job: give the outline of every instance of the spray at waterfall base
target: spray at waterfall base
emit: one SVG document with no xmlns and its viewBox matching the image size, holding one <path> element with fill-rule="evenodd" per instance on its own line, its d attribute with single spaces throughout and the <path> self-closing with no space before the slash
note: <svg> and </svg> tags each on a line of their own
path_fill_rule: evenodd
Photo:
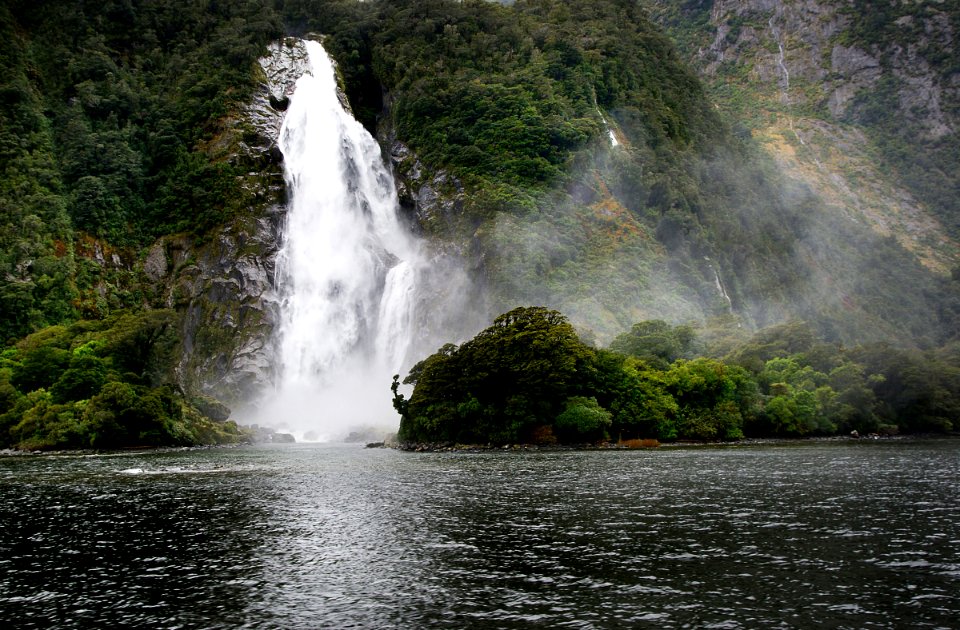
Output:
<svg viewBox="0 0 960 630">
<path fill-rule="evenodd" d="M 431 296 L 426 294 L 441 272 L 398 215 L 399 204 L 392 174 L 384 162 L 379 143 L 340 105 L 333 63 L 318 42 L 305 41 L 309 64 L 290 98 L 279 139 L 289 199 L 281 249 L 277 258 L 276 285 L 280 300 L 280 319 L 275 341 L 273 387 L 243 414 L 256 424 L 292 434 L 301 441 L 335 441 L 353 435 L 380 435 L 395 430 L 400 419 L 392 407 L 391 376 L 404 373 L 419 356 L 425 356 L 448 336 L 424 337 L 422 321 L 428 311 L 454 308 L 463 301 L 458 288 L 467 286 L 462 272 L 444 267 L 447 287 Z"/>
</svg>

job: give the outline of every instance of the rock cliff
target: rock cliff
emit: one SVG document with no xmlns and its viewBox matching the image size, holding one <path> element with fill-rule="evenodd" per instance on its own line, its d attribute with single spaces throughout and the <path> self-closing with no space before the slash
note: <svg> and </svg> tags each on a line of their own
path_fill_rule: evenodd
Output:
<svg viewBox="0 0 960 630">
<path fill-rule="evenodd" d="M 955 144 L 960 121 L 956 104 L 960 101 L 960 76 L 950 65 L 957 57 L 955 34 L 958 11 L 956 2 L 883 3 L 839 2 L 828 0 L 716 0 L 677 7 L 675 3 L 652 1 L 652 13 L 671 31 L 712 89 L 712 97 L 735 118 L 748 126 L 786 173 L 810 186 L 842 217 L 867 224 L 879 235 L 893 237 L 931 270 L 945 275 L 960 262 L 955 212 L 941 201 L 957 186 L 949 177 L 938 180 L 945 192 L 937 196 L 912 172 L 949 167 L 952 151 L 942 149 L 945 144 Z M 938 165 L 922 165 L 923 153 L 937 155 Z"/>
<path fill-rule="evenodd" d="M 272 339 L 279 309 L 275 283 L 275 262 L 281 239 L 285 194 L 281 154 L 277 144 L 286 106 L 297 79 L 306 70 L 306 51 L 300 39 L 288 38 L 269 47 L 269 55 L 261 59 L 262 83 L 247 108 L 225 123 L 224 130 L 210 146 L 215 156 L 244 166 L 246 173 L 238 184 L 247 196 L 247 211 L 200 244 L 188 237 L 174 236 L 159 240 L 149 251 L 144 263 L 144 272 L 152 282 L 164 285 L 163 304 L 182 313 L 181 328 L 182 358 L 177 368 L 179 380 L 186 390 L 204 392 L 232 405 L 241 404 L 272 382 Z"/>
</svg>

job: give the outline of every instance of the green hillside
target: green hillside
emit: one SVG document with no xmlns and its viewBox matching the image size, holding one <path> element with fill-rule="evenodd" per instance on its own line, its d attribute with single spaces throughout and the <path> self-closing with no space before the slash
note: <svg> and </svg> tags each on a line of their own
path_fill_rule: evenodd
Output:
<svg viewBox="0 0 960 630">
<path fill-rule="evenodd" d="M 880 89 L 853 95 L 843 123 L 867 129 L 871 145 L 941 223 L 921 230 L 875 211 L 872 219 L 836 209 L 846 203 L 801 167 L 814 158 L 832 168 L 825 139 L 796 147 L 775 134 L 820 114 L 814 98 L 776 105 L 741 63 L 707 74 L 691 57 L 696 45 L 711 38 L 710 3 L 688 3 L 672 9 L 624 0 L 487 2 L 480 0 L 301 0 L 228 2 L 169 0 L 59 0 L 45 3 L 9 2 L 0 7 L 0 165 L 0 333 L 6 347 L 0 369 L 0 446 L 43 447 L 208 441 L 234 438 L 234 429 L 217 420 L 211 434 L 204 423 L 223 414 L 197 395 L 224 372 L 223 348 L 242 346 L 245 336 L 265 334 L 263 320 L 243 328 L 231 295 L 211 304 L 200 279 L 208 266 L 229 277 L 227 251 L 261 259 L 266 251 L 247 235 L 279 197 L 252 181 L 276 176 L 277 161 L 241 150 L 257 140 L 242 119 L 262 77 L 256 61 L 279 36 L 319 33 L 335 59 L 354 112 L 394 158 L 403 209 L 434 246 L 458 253 L 484 293 L 476 308 L 490 315 L 535 303 L 563 312 L 583 335 L 603 345 L 645 319 L 691 326 L 722 355 L 765 327 L 803 320 L 827 344 L 889 343 L 893 353 L 949 347 L 960 329 L 960 273 L 956 273 L 954 135 L 913 145 L 922 117 L 899 126 L 878 117 L 894 93 Z M 867 47 L 874 37 L 921 37 L 923 29 L 892 32 L 882 25 L 845 30 L 843 45 Z M 132 326 L 153 340 L 127 370 L 129 347 L 110 341 L 127 336 Z M 956 75 L 954 56 L 930 52 L 923 58 L 945 82 Z M 118 437 L 103 440 L 97 423 L 111 413 Z M 153 408 L 141 429 L 126 429 L 136 409 Z M 745 12 L 741 28 L 762 26 L 767 14 Z M 956 94 L 944 91 L 941 110 L 955 117 Z M 946 177 L 926 176 L 930 159 L 941 165 Z M 864 201 L 887 208 L 885 188 Z"/>
</svg>

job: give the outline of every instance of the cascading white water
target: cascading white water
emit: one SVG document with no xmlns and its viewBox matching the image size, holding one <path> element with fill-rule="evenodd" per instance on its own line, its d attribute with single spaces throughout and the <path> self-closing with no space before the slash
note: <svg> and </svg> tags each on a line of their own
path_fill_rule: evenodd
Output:
<svg viewBox="0 0 960 630">
<path fill-rule="evenodd" d="M 333 64 L 318 42 L 306 42 L 310 68 L 297 82 L 280 134 L 289 197 L 283 246 L 278 256 L 277 285 L 282 297 L 275 390 L 261 410 L 262 423 L 284 428 L 309 439 L 331 439 L 355 426 L 388 424 L 395 421 L 389 388 L 392 375 L 400 372 L 413 336 L 417 277 L 424 265 L 417 243 L 397 217 L 398 203 L 394 183 L 375 139 L 342 107 L 338 97 Z"/>
<path fill-rule="evenodd" d="M 609 125 L 606 119 L 600 110 L 598 106 L 595 105 L 596 110 L 601 119 L 605 129 L 606 129 L 611 147 L 616 147 L 620 144 L 615 135 L 613 131 Z"/>
</svg>

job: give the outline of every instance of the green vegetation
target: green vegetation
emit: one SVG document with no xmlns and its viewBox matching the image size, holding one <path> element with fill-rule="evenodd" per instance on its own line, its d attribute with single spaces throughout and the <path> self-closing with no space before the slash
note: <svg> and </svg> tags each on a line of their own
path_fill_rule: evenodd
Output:
<svg viewBox="0 0 960 630">
<path fill-rule="evenodd" d="M 20 449 L 105 448 L 235 442 L 244 437 L 235 423 L 205 416 L 198 408 L 205 408 L 202 399 L 190 404 L 174 384 L 168 370 L 175 362 L 176 339 L 172 326 L 176 316 L 171 311 L 153 310 L 139 313 L 118 313 L 99 321 L 82 320 L 68 326 L 54 326 L 28 336 L 0 356 L 0 448 L 14 447 Z"/>
<path fill-rule="evenodd" d="M 238 212 L 247 200 L 234 181 L 247 168 L 218 160 L 203 147 L 220 132 L 221 120 L 247 99 L 255 84 L 254 63 L 268 41 L 282 34 L 278 20 L 258 2 L 201 3 L 172 0 L 148 0 L 143 2 L 62 0 L 42 3 L 17 1 L 0 6 L 0 224 L 0 339 L 6 340 L 81 316 L 102 316 L 111 308 L 128 308 L 137 302 L 120 294 L 137 281 L 106 265 L 87 265 L 83 239 L 98 238 L 101 249 L 120 248 L 123 259 L 135 258 L 135 249 L 168 232 L 183 231 L 200 236 Z M 97 291 L 112 284 L 116 300 L 97 302 Z"/>
<path fill-rule="evenodd" d="M 950 432 L 960 409 L 960 353 L 897 351 L 884 346 L 863 346 L 850 350 L 820 340 L 809 326 L 796 324 L 768 329 L 742 343 L 724 358 L 677 358 L 668 364 L 660 353 L 665 339 L 695 342 L 690 326 L 672 327 L 661 321 L 640 322 L 613 343 L 625 352 L 592 348 L 583 343 L 561 313 L 540 307 L 524 307 L 499 316 L 492 326 L 461 346 L 447 345 L 414 367 L 403 382 L 415 386 L 409 400 L 399 393 L 399 375 L 394 380 L 394 405 L 401 414 L 400 440 L 415 443 L 505 444 L 578 444 L 651 438 L 661 440 L 734 440 L 746 437 L 797 437 L 857 433 Z"/>
<path fill-rule="evenodd" d="M 257 60 L 267 42 L 287 33 L 323 32 L 356 113 L 366 126 L 413 148 L 427 178 L 441 171 L 463 189 L 452 214 L 421 227 L 469 255 L 497 310 L 532 301 L 560 308 L 607 340 L 652 313 L 669 321 L 726 321 L 753 329 L 792 319 L 810 320 L 813 335 L 837 344 L 891 339 L 897 346 L 845 353 L 842 365 L 807 364 L 790 351 L 752 363 L 703 359 L 711 338 L 695 339 L 690 328 L 643 321 L 603 351 L 584 346 L 555 315 L 498 320 L 499 350 L 482 341 L 439 352 L 410 375 L 418 389 L 404 408 L 410 432 L 421 420 L 445 438 L 594 440 L 602 436 L 726 439 L 743 433 L 804 434 L 896 425 L 905 431 L 946 426 L 955 392 L 948 351 L 914 350 L 948 345 L 960 329 L 960 281 L 927 273 L 899 244 L 837 217 L 806 188 L 784 180 L 743 131 L 732 133 L 669 41 L 633 0 L 522 0 L 509 5 L 481 0 L 247 0 L 232 2 L 173 0 L 57 0 L 39 4 L 18 0 L 0 5 L 0 336 L 5 345 L 0 372 L 0 444 L 40 447 L 204 442 L 233 438 L 195 410 L 216 408 L 179 391 L 171 374 L 180 357 L 170 334 L 184 314 L 165 311 L 164 289 L 136 270 L 154 239 L 177 232 L 198 243 L 211 242 L 224 223 L 258 214 L 264 202 L 239 181 L 264 167 L 236 155 L 245 130 L 234 121 L 258 82 Z M 530 326 L 527 336 L 563 340 L 555 354 L 544 357 L 511 340 L 518 327 Z M 892 94 L 882 89 L 853 109 L 867 121 L 882 116 Z M 920 170 L 917 185 L 946 200 L 953 180 Z M 498 380 L 452 378 L 442 366 L 485 366 Z M 700 24 L 708 17 L 707 4 L 690 1 L 680 11 Z M 205 332 L 196 336 L 197 354 L 224 341 Z M 531 362 L 551 377 L 534 383 L 521 366 Z M 905 156 L 907 128 L 888 144 Z M 896 369 L 881 359 L 885 351 L 911 367 Z"/>
<path fill-rule="evenodd" d="M 255 63 L 267 42 L 283 34 L 276 12 L 261 2 L 190 2 L 182 0 L 113 1 L 60 0 L 38 4 L 18 0 L 0 5 L 0 327 L 4 349 L 0 379 L 0 447 L 37 448 L 98 447 L 204 443 L 237 440 L 237 427 L 208 420 L 186 401 L 170 375 L 179 358 L 176 340 L 170 332 L 180 318 L 170 310 L 143 310 L 160 292 L 134 270 L 142 248 L 161 235 L 182 231 L 199 240 L 253 203 L 248 192 L 237 185 L 237 176 L 260 167 L 226 159 L 218 142 L 229 116 L 248 100 L 257 81 Z"/>
<path fill-rule="evenodd" d="M 599 1 L 587 3 L 540 0 L 518 1 L 511 9 L 487 2 L 455 3 L 435 0 L 424 2 L 383 2 L 381 30 L 375 38 L 374 58 L 376 77 L 395 95 L 393 115 L 397 130 L 429 164 L 451 168 L 468 179 L 530 189 L 554 182 L 563 175 L 575 151 L 601 132 L 598 109 L 628 108 L 635 114 L 637 129 L 654 145 L 686 142 L 711 135 L 715 120 L 704 103 L 698 80 L 678 62 L 669 41 L 663 37 L 634 2 Z"/>
</svg>

